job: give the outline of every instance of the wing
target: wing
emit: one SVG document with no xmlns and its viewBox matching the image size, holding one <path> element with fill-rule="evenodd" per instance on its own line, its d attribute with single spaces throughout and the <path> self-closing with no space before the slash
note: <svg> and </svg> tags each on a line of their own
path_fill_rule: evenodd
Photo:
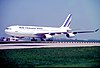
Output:
<svg viewBox="0 0 100 68">
<path fill-rule="evenodd" d="M 95 29 L 97 30 L 85 31 L 77 31 L 73 32 L 73 34 L 82 33 L 91 33 L 96 32 L 100 29 Z"/>
<path fill-rule="evenodd" d="M 65 31 L 67 32 L 54 32 L 46 33 L 42 33 L 34 34 L 38 37 L 45 37 L 46 34 L 52 35 L 59 34 L 68 34 L 70 32 Z M 84 31 L 73 31 L 72 34 L 85 33 L 91 33 L 96 32 L 100 29 L 96 29 L 96 30 Z"/>
</svg>

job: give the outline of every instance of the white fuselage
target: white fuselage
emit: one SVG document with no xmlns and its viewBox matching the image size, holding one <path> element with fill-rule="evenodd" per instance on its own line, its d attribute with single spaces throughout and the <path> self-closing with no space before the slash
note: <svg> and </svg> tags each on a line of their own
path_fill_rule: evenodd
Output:
<svg viewBox="0 0 100 68">
<path fill-rule="evenodd" d="M 68 32 L 66 31 L 71 29 L 69 28 L 64 29 L 66 28 L 60 28 L 50 27 L 46 27 L 32 26 L 9 26 L 11 27 L 7 27 L 5 30 L 6 34 L 13 36 L 24 37 L 34 37 L 39 36 L 36 34 L 44 34 L 49 33 L 47 34 L 52 33 L 54 33 L 59 32 L 57 33 L 62 32 Z"/>
</svg>

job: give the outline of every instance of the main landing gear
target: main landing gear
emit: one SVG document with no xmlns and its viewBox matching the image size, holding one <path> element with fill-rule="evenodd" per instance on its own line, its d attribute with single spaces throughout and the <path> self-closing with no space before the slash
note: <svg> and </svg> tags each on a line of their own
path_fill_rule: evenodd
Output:
<svg viewBox="0 0 100 68">
<path fill-rule="evenodd" d="M 43 41 L 53 41 L 53 39 L 48 39 L 40 38 L 34 39 L 36 38 L 32 38 L 31 41 L 40 41 L 38 40 Z"/>
<path fill-rule="evenodd" d="M 37 41 L 37 39 L 33 38 L 32 37 L 31 41 Z"/>
</svg>

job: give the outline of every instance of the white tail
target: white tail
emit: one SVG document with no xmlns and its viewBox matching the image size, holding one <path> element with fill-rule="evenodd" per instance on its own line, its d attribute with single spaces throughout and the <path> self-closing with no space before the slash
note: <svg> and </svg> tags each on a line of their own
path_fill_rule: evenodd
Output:
<svg viewBox="0 0 100 68">
<path fill-rule="evenodd" d="M 72 14 L 69 14 L 68 16 L 61 27 L 70 27 L 70 23 L 72 18 Z"/>
</svg>

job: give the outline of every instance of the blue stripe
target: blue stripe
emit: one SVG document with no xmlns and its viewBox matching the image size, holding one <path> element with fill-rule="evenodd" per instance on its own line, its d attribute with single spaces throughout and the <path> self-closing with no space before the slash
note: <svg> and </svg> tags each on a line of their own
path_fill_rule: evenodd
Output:
<svg viewBox="0 0 100 68">
<path fill-rule="evenodd" d="M 70 23 L 69 23 L 67 27 L 69 27 Z"/>
<path fill-rule="evenodd" d="M 72 13 L 66 22 L 64 26 L 65 28 L 67 24 L 72 15 Z M 69 27 L 69 24 L 68 25 Z"/>
</svg>

